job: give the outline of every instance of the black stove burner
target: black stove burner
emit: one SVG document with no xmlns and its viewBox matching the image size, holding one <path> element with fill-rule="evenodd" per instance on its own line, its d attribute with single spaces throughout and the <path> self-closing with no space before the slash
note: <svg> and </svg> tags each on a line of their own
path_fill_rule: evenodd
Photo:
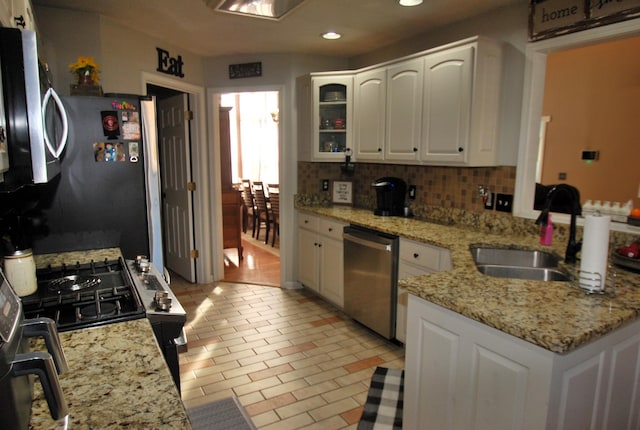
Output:
<svg viewBox="0 0 640 430">
<path fill-rule="evenodd" d="M 116 315 L 120 307 L 118 302 L 113 303 L 105 302 L 100 304 L 98 303 L 76 308 L 78 320 L 94 320 L 100 317 L 108 317 Z"/>
<path fill-rule="evenodd" d="M 75 291 L 96 286 L 101 282 L 100 278 L 93 276 L 71 275 L 51 280 L 48 284 L 48 289 L 51 291 L 60 292 Z"/>
<path fill-rule="evenodd" d="M 63 331 L 141 318 L 145 317 L 145 309 L 133 285 L 124 263 L 122 259 L 71 265 L 62 264 L 58 267 L 49 267 L 37 270 L 38 292 L 22 298 L 22 302 L 25 318 L 49 317 L 55 321 L 59 332 Z"/>
</svg>

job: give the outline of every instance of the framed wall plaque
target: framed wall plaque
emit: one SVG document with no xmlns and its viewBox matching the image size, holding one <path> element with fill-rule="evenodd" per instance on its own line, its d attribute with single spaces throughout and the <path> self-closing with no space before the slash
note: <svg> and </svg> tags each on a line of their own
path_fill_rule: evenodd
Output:
<svg viewBox="0 0 640 430">
<path fill-rule="evenodd" d="M 262 62 L 252 62 L 254 63 L 233 64 L 229 65 L 229 78 L 232 79 L 244 78 L 253 77 L 258 77 L 262 75 Z"/>
<path fill-rule="evenodd" d="M 333 181 L 333 186 L 332 201 L 334 204 L 338 204 L 353 205 L 352 181 Z"/>
</svg>

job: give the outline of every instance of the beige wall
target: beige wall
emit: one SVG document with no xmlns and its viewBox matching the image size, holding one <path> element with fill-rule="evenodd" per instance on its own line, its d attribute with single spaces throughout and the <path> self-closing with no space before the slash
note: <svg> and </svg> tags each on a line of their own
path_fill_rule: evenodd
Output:
<svg viewBox="0 0 640 430">
<path fill-rule="evenodd" d="M 35 7 L 35 13 L 39 30 L 40 41 L 43 46 L 46 59 L 52 72 L 54 87 L 63 95 L 69 95 L 69 88 L 76 80 L 75 76 L 69 72 L 68 65 L 76 61 L 78 56 L 93 56 L 101 69 L 101 84 L 104 92 L 142 94 L 141 72 L 147 72 L 167 77 L 172 76 L 157 72 L 157 47 L 167 50 L 173 56 L 181 55 L 183 59 L 185 78 L 174 78 L 185 83 L 204 86 L 203 58 L 173 45 L 169 42 L 156 39 L 145 35 L 135 30 L 125 27 L 110 19 L 94 14 L 78 12 L 46 7 Z"/>
<path fill-rule="evenodd" d="M 543 114 L 552 117 L 547 129 L 542 177 L 542 184 L 565 182 L 580 188 L 582 202 L 588 199 L 625 202 L 637 197 L 640 180 L 640 129 L 637 116 L 640 111 L 640 55 L 640 37 L 590 47 L 577 49 L 548 56 Z M 582 150 L 598 150 L 601 158 L 596 162 L 586 163 L 580 159 Z M 567 174 L 566 180 L 558 180 L 561 172 Z"/>
</svg>

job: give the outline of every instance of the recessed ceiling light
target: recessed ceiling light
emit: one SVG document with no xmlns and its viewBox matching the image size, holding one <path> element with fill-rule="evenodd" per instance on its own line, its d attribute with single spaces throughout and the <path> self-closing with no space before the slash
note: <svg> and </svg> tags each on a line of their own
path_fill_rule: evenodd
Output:
<svg viewBox="0 0 640 430">
<path fill-rule="evenodd" d="M 423 0 L 399 0 L 399 4 L 402 6 L 416 6 L 422 4 Z"/>
<path fill-rule="evenodd" d="M 325 39 L 331 40 L 335 40 L 341 38 L 341 34 L 331 31 L 328 32 L 324 33 L 323 32 L 322 37 Z"/>
</svg>

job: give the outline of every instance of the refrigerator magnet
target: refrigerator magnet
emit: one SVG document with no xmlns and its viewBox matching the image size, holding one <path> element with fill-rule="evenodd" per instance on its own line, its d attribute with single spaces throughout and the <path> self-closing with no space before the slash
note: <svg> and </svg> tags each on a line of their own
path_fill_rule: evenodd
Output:
<svg viewBox="0 0 640 430">
<path fill-rule="evenodd" d="M 107 139 L 116 139 L 119 134 L 119 126 L 118 119 L 116 111 L 101 111 L 103 132 Z"/>
<path fill-rule="evenodd" d="M 138 162 L 139 158 L 139 146 L 138 142 L 129 142 L 128 147 L 129 145 L 129 160 L 130 162 L 134 163 Z"/>
</svg>

